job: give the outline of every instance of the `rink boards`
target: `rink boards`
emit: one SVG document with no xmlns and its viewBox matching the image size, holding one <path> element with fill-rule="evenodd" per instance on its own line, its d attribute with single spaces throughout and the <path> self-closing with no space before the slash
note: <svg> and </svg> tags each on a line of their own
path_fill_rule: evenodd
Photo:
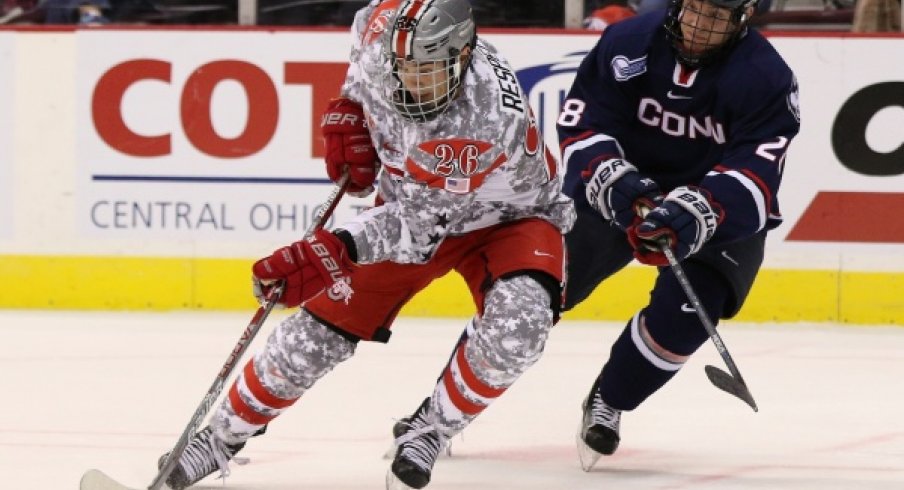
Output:
<svg viewBox="0 0 904 490">
<path fill-rule="evenodd" d="M 0 307 L 86 309 L 246 309 L 250 307 L 250 261 L 298 237 L 330 189 L 322 168 L 323 149 L 316 130 L 319 114 L 342 80 L 347 62 L 348 33 L 334 30 L 157 30 L 112 28 L 74 31 L 29 29 L 0 31 L 0 89 L 8 97 L 0 117 Z M 785 224 L 770 235 L 766 263 L 741 318 L 748 321 L 824 321 L 904 324 L 904 217 L 893 212 L 904 205 L 904 64 L 872 61 L 897 59 L 904 46 L 904 37 L 783 35 L 770 38 L 799 78 L 801 115 L 802 131 L 790 148 L 780 197 Z M 580 32 L 495 31 L 485 35 L 509 57 L 553 148 L 555 114 L 583 54 L 595 43 L 596 35 Z M 646 301 L 654 273 L 649 268 L 632 265 L 569 315 L 574 319 L 623 320 Z M 459 278 L 446 276 L 416 298 L 402 313 L 421 316 L 468 316 L 474 308 Z M 348 198 L 338 207 L 333 225 L 369 206 L 369 200 Z"/>
</svg>

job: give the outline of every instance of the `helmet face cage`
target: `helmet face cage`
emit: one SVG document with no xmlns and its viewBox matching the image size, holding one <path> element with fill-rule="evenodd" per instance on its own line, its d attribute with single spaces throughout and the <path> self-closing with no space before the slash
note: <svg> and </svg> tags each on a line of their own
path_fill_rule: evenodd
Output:
<svg viewBox="0 0 904 490">
<path fill-rule="evenodd" d="M 755 5 L 757 0 L 673 0 L 665 24 L 666 29 L 680 61 L 687 66 L 695 68 L 709 63 L 727 53 L 744 32 L 749 19 L 748 10 Z"/>
<path fill-rule="evenodd" d="M 417 121 L 428 121 L 445 111 L 455 98 L 471 56 L 461 56 L 466 47 L 474 45 L 476 30 L 468 0 L 408 0 L 399 8 L 385 43 L 385 51 L 388 70 L 387 97 L 394 108 L 406 118 Z"/>
</svg>

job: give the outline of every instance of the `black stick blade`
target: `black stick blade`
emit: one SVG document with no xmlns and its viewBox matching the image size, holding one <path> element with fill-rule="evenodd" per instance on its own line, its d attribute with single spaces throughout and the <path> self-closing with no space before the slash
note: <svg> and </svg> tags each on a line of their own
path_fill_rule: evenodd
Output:
<svg viewBox="0 0 904 490">
<path fill-rule="evenodd" d="M 758 412 L 758 408 L 749 390 L 743 380 L 735 378 L 728 373 L 712 365 L 705 365 L 705 371 L 710 381 L 718 388 L 742 400 L 746 403 L 756 412 Z"/>
</svg>

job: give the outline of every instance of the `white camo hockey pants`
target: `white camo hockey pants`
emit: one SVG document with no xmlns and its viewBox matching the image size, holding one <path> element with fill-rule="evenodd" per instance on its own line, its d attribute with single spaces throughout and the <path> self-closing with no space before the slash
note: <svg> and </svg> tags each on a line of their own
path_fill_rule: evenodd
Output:
<svg viewBox="0 0 904 490">
<path fill-rule="evenodd" d="M 535 280 L 526 276 L 517 276 L 495 282 L 485 296 L 484 314 L 473 318 L 469 324 L 467 338 L 457 346 L 432 395 L 431 409 L 436 426 L 448 437 L 460 431 L 510 386 L 524 372 L 541 357 L 553 320 L 550 294 Z M 232 444 L 244 441 L 298 400 L 315 382 L 355 352 L 356 344 L 321 324 L 305 311 L 301 310 L 279 324 L 270 335 L 266 347 L 248 362 L 211 420 L 211 426 L 220 439 Z"/>
<path fill-rule="evenodd" d="M 456 348 L 431 397 L 431 410 L 435 427 L 448 438 L 461 431 L 541 357 L 553 320 L 550 295 L 538 282 L 528 276 L 518 276 L 497 281 L 485 295 L 484 315 L 473 317 L 467 328 L 467 336 Z"/>
</svg>

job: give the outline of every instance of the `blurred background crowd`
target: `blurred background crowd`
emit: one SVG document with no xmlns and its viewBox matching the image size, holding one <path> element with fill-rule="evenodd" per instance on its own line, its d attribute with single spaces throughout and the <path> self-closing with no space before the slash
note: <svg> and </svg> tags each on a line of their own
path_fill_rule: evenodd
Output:
<svg viewBox="0 0 904 490">
<path fill-rule="evenodd" d="M 97 26 L 111 23 L 154 24 L 251 24 L 265 26 L 349 26 L 356 10 L 366 4 L 368 0 L 0 0 L 0 24 L 74 24 L 86 26 Z M 548 28 L 578 27 L 601 31 L 608 25 L 633 15 L 667 7 L 672 0 L 472 0 L 476 19 L 482 27 Z M 753 24 L 769 29 L 800 30 L 848 30 L 856 32 L 901 32 L 901 0 L 760 0 Z"/>
</svg>

